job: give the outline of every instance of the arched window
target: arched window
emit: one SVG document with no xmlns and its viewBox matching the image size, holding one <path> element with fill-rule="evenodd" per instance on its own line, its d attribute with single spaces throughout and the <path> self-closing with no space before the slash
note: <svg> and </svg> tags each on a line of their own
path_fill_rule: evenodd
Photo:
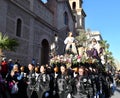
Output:
<svg viewBox="0 0 120 98">
<path fill-rule="evenodd" d="M 16 36 L 21 37 L 21 29 L 22 23 L 21 19 L 17 19 L 17 23 L 16 30 Z"/>
<path fill-rule="evenodd" d="M 64 24 L 67 25 L 68 25 L 68 15 L 66 11 L 64 14 Z"/>
<path fill-rule="evenodd" d="M 76 7 L 76 2 L 73 2 L 72 5 L 72 9 L 74 9 L 75 11 Z"/>
</svg>

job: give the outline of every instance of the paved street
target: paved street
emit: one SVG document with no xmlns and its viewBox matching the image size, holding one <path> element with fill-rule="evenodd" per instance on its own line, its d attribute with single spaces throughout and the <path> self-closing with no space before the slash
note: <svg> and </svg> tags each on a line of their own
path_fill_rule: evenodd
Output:
<svg viewBox="0 0 120 98">
<path fill-rule="evenodd" d="M 115 94 L 110 98 L 120 98 L 120 86 L 119 88 L 116 88 Z"/>
</svg>

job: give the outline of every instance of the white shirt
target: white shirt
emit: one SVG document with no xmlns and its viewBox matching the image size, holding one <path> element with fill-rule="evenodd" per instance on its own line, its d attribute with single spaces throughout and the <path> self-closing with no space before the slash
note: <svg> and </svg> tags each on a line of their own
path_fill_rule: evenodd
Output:
<svg viewBox="0 0 120 98">
<path fill-rule="evenodd" d="M 73 43 L 74 41 L 74 37 L 68 37 L 64 40 L 64 44 Z"/>
</svg>

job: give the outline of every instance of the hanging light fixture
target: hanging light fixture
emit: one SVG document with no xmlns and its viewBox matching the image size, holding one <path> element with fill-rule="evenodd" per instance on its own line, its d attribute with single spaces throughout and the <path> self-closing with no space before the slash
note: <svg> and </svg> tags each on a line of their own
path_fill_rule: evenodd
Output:
<svg viewBox="0 0 120 98">
<path fill-rule="evenodd" d="M 55 42 L 58 42 L 58 37 L 56 33 L 55 36 Z"/>
</svg>

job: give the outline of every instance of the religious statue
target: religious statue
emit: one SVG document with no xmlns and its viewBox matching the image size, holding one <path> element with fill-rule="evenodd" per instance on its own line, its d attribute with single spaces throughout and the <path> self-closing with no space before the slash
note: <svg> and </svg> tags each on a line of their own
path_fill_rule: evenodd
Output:
<svg viewBox="0 0 120 98">
<path fill-rule="evenodd" d="M 77 51 L 75 43 L 75 38 L 73 37 L 73 33 L 71 32 L 70 31 L 68 37 L 66 37 L 65 41 L 64 39 L 64 43 L 66 46 L 65 51 L 69 53 L 72 53 L 77 54 Z"/>
</svg>

